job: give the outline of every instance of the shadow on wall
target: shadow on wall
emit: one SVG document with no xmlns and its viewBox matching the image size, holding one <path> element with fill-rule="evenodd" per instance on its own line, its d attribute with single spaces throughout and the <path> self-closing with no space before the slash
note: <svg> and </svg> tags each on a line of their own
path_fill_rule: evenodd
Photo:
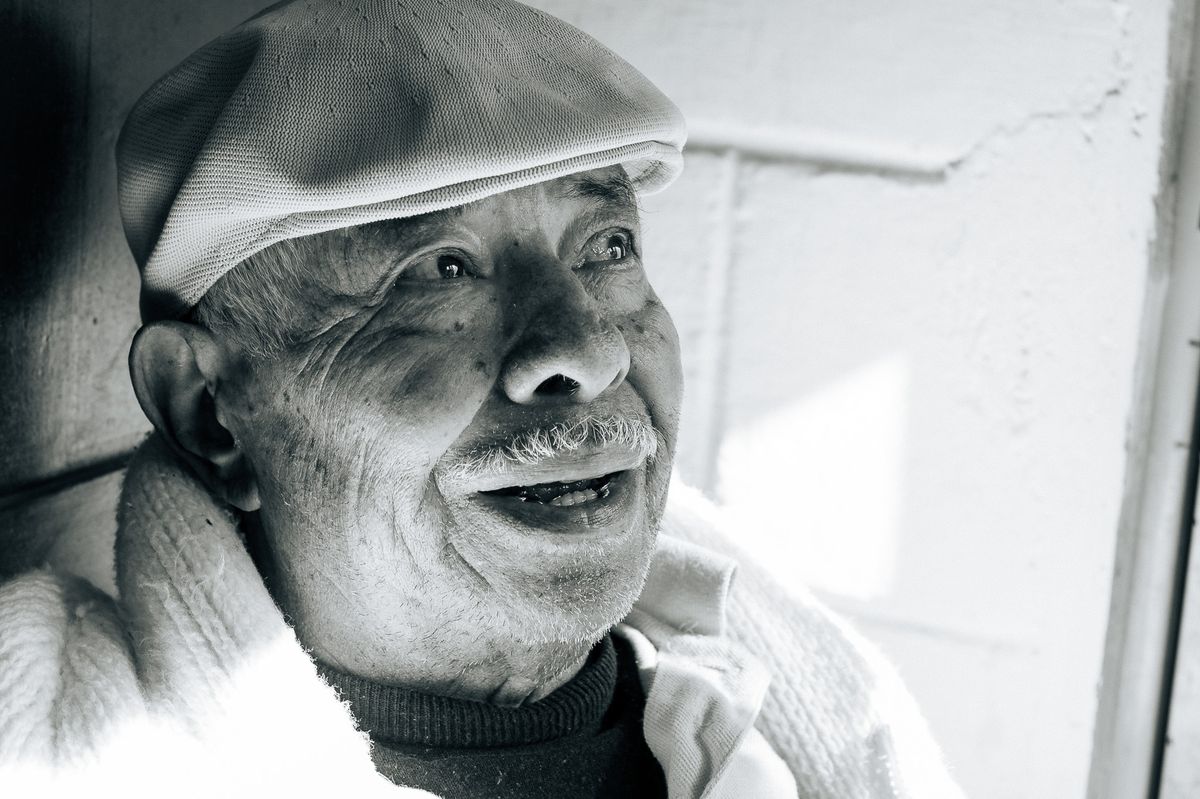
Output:
<svg viewBox="0 0 1200 799">
<path fill-rule="evenodd" d="M 32 483 L 45 476 L 48 460 L 46 451 L 61 425 L 46 410 L 56 386 L 53 376 L 60 375 L 64 348 L 59 336 L 70 331 L 55 316 L 80 268 L 84 234 L 88 70 L 91 3 L 74 0 L 7 0 L 0 9 L 0 27 L 6 34 L 0 50 L 0 69 L 6 78 L 0 86 L 0 103 L 9 121 L 0 128 L 0 202 L 4 203 L 5 251 L 0 267 L 0 458 L 0 511 L 14 503 L 17 493 L 27 496 Z M 0 517 L 0 576 L 39 561 L 51 544 L 33 525 L 21 524 L 20 513 Z"/>
</svg>

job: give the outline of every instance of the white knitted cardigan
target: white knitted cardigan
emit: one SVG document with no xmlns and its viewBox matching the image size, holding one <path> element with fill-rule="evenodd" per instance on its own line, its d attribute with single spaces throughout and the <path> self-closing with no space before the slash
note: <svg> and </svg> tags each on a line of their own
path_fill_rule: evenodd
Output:
<svg viewBox="0 0 1200 799">
<path fill-rule="evenodd" d="M 122 493 L 116 549 L 118 601 L 79 579 L 40 569 L 0 584 L 0 785 L 5 796 L 180 796 L 320 795 L 430 797 L 426 792 L 392 786 L 374 772 L 367 742 L 284 622 L 240 544 L 233 521 L 156 437 L 150 437 L 130 464 Z M 768 665 L 773 681 L 757 725 L 793 771 L 801 799 L 961 799 L 915 704 L 892 670 L 867 644 L 801 589 L 784 590 L 734 549 L 721 529 L 719 512 L 696 492 L 674 485 L 662 533 L 740 557 L 741 565 L 727 605 L 727 633 Z"/>
</svg>

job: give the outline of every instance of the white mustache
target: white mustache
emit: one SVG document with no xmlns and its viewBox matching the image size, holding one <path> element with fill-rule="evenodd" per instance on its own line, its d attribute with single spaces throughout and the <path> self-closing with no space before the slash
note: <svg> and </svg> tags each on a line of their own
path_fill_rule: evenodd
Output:
<svg viewBox="0 0 1200 799">
<path fill-rule="evenodd" d="M 628 417 L 589 415 L 576 420 L 521 432 L 501 443 L 483 446 L 447 470 L 447 476 L 464 481 L 486 476 L 517 467 L 531 467 L 553 457 L 577 451 L 586 447 L 616 447 L 636 453 L 645 460 L 653 460 L 659 449 L 659 435 L 650 423 L 641 419 Z"/>
</svg>

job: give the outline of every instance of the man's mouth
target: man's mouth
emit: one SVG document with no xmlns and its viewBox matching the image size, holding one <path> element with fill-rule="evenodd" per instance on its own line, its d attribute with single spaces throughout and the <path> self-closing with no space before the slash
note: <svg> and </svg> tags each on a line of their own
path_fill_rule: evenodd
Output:
<svg viewBox="0 0 1200 799">
<path fill-rule="evenodd" d="M 495 490 L 480 492 L 488 495 L 513 497 L 523 502 L 531 502 L 562 507 L 585 504 L 600 499 L 606 499 L 610 494 L 612 482 L 621 472 L 615 472 L 601 476 L 566 482 L 550 482 L 531 485 L 511 486 Z"/>
</svg>

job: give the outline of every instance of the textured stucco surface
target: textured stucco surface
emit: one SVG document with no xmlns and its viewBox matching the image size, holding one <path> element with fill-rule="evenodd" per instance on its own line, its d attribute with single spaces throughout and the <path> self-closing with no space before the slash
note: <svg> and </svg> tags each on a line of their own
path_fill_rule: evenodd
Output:
<svg viewBox="0 0 1200 799">
<path fill-rule="evenodd" d="M 742 519 L 745 538 L 785 581 L 810 582 L 893 657 L 927 713 L 968 795 L 979 798 L 1084 796 L 1125 460 L 1124 448 L 1157 187 L 1170 1 L 990 0 L 719 2 L 712 0 L 538 0 L 535 4 L 594 34 L 644 71 L 678 101 L 693 126 L 687 171 L 675 187 L 645 201 L 646 250 L 654 281 L 682 332 L 688 388 L 679 469 Z M 126 383 L 124 356 L 136 322 L 135 273 L 118 226 L 111 151 L 121 120 L 142 89 L 191 50 L 258 9 L 258 0 L 74 3 L 13 3 L 14 23 L 45 30 L 45 49 L 66 63 L 52 87 L 79 121 L 48 152 L 87 155 L 79 168 L 57 175 L 66 192 L 43 225 L 71 225 L 21 276 L 4 335 L 2 484 L 26 484 L 125 450 L 146 428 Z M 0 522 L 46 519 L 47 529 L 86 522 L 80 509 L 111 507 L 112 479 L 51 500 L 54 506 L 6 511 Z"/>
</svg>

